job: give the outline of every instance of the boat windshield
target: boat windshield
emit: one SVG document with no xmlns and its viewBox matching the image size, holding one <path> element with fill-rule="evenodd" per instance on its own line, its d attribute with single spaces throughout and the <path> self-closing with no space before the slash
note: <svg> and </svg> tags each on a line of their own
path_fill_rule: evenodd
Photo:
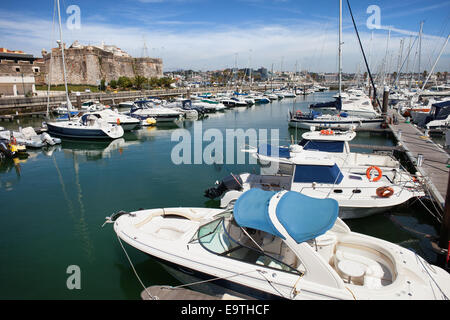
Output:
<svg viewBox="0 0 450 320">
<path fill-rule="evenodd" d="M 294 252 L 279 238 L 273 236 L 261 231 L 248 228 L 243 229 L 238 226 L 233 219 L 228 219 L 222 217 L 200 227 L 196 237 L 191 242 L 197 241 L 207 250 L 215 254 L 249 263 L 268 267 L 269 268 L 296 274 L 302 274 L 299 270 L 300 263 Z"/>
</svg>

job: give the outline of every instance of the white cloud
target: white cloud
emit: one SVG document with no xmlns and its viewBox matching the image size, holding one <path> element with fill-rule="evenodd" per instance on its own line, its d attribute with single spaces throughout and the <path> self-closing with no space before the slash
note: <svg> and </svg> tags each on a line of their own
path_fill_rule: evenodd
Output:
<svg viewBox="0 0 450 320">
<path fill-rule="evenodd" d="M 337 69 L 337 31 L 332 23 L 326 26 L 310 21 L 300 21 L 289 26 L 283 25 L 275 25 L 247 24 L 241 27 L 213 26 L 193 29 L 181 27 L 187 22 L 172 20 L 165 22 L 175 25 L 181 25 L 174 31 L 145 27 L 124 27 L 90 19 L 81 25 L 81 30 L 63 30 L 65 42 L 70 43 L 77 40 L 85 44 L 99 44 L 103 41 L 109 44 L 114 44 L 135 56 L 141 56 L 144 37 L 150 56 L 163 57 L 165 70 L 172 70 L 177 68 L 208 69 L 220 69 L 234 66 L 236 53 L 238 53 L 238 67 L 247 67 L 251 58 L 253 68 L 264 66 L 270 69 L 273 63 L 275 71 L 280 69 L 283 60 L 283 70 L 293 70 L 296 62 L 303 68 L 307 68 L 312 71 L 333 72 Z M 42 48 L 49 48 L 51 42 L 52 24 L 49 20 L 22 15 L 0 14 L 0 29 L 3 46 L 13 49 L 23 50 L 39 56 Z M 387 31 L 377 30 L 374 34 L 374 39 L 370 43 L 370 33 L 365 32 L 361 33 L 367 56 L 371 56 L 374 73 L 378 69 L 381 61 L 385 56 Z M 344 31 L 344 72 L 355 72 L 362 61 L 359 47 L 352 27 Z M 423 66 L 429 70 L 443 42 L 443 38 L 433 37 L 426 37 L 423 44 Z M 393 70 L 396 68 L 400 37 L 405 38 L 407 44 L 409 37 L 404 34 L 393 33 L 390 45 L 390 56 L 388 60 Z M 450 63 L 449 48 L 439 62 L 438 69 L 448 69 Z"/>
</svg>

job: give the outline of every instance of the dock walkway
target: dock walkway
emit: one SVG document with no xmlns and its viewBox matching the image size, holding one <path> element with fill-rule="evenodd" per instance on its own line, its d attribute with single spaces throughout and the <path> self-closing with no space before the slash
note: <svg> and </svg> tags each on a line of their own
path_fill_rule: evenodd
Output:
<svg viewBox="0 0 450 320">
<path fill-rule="evenodd" d="M 392 117 L 394 114 L 399 120 L 397 124 L 388 124 L 399 145 L 403 147 L 411 162 L 414 163 L 418 171 L 424 177 L 429 193 L 439 205 L 442 211 L 444 210 L 445 201 L 447 189 L 449 170 L 447 167 L 450 156 L 445 150 L 434 142 L 414 125 L 410 123 L 406 123 L 406 119 L 401 116 L 394 110 L 390 110 L 388 114 Z M 422 155 L 423 159 L 422 164 L 418 164 L 419 155 Z"/>
</svg>

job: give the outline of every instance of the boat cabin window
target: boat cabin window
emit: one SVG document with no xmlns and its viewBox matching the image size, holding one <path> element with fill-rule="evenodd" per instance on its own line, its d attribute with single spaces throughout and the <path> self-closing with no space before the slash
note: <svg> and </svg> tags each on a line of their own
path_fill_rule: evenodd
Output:
<svg viewBox="0 0 450 320">
<path fill-rule="evenodd" d="M 342 141 L 315 141 L 304 139 L 302 139 L 299 144 L 299 145 L 303 147 L 304 150 L 314 150 L 326 152 L 340 153 L 344 152 L 344 142 Z"/>
<path fill-rule="evenodd" d="M 298 269 L 301 265 L 297 256 L 281 239 L 261 231 L 248 228 L 245 228 L 245 232 L 231 219 L 220 218 L 199 228 L 197 235 L 191 242 L 197 241 L 207 250 L 215 254 L 242 261 L 248 263 L 255 264 L 290 273 L 301 274 Z"/>
<path fill-rule="evenodd" d="M 336 164 L 333 166 L 305 165 L 296 165 L 293 180 L 294 183 L 319 183 L 336 184 L 340 184 L 343 178 L 343 176 L 338 166 Z"/>
</svg>

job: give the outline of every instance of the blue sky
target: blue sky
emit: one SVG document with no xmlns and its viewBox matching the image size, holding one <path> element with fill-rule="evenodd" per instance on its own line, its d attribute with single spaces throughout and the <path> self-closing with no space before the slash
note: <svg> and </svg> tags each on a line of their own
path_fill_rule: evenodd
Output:
<svg viewBox="0 0 450 320">
<path fill-rule="evenodd" d="M 302 69 L 323 72 L 335 72 L 337 67 L 338 0 L 230 0 L 226 1 L 200 0 L 137 0 L 109 1 L 103 0 L 91 1 L 61 0 L 64 41 L 70 44 L 76 39 L 85 44 L 100 45 L 102 41 L 108 44 L 115 44 L 134 56 L 142 56 L 144 39 L 150 56 L 163 58 L 165 71 L 177 69 L 221 69 L 234 66 L 236 59 L 239 67 L 272 67 L 276 70 L 294 70 L 296 65 Z M 351 0 L 352 9 L 367 53 L 371 59 L 371 65 L 375 72 L 380 67 L 388 49 L 387 65 L 393 70 L 397 67 L 401 39 L 404 39 L 405 56 L 411 36 L 418 32 L 420 23 L 424 20 L 424 32 L 422 58 L 422 69 L 430 70 L 450 30 L 450 1 L 418 0 L 391 1 Z M 26 51 L 39 56 L 42 48 L 50 49 L 58 35 L 52 31 L 54 0 L 38 1 L 25 0 L 20 2 L 4 1 L 0 4 L 0 19 L 1 47 Z M 355 72 L 361 65 L 361 56 L 345 0 L 343 4 L 344 45 L 343 49 L 344 71 Z M 70 15 L 65 12 L 70 5 L 78 5 L 81 12 L 80 29 L 68 30 L 66 22 Z M 371 14 L 365 11 L 372 5 L 380 7 L 381 29 L 368 30 L 366 23 Z M 437 67 L 437 71 L 450 70 L 450 45 L 448 45 Z M 387 48 L 387 27 L 392 28 L 391 39 Z M 414 50 L 409 65 L 413 65 Z"/>
</svg>

